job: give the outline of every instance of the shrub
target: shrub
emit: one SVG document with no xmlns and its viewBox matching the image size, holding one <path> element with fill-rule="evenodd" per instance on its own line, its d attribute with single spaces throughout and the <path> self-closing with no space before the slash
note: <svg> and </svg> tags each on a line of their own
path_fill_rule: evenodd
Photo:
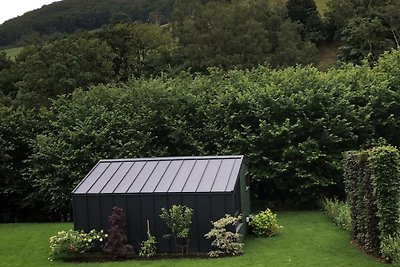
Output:
<svg viewBox="0 0 400 267">
<path fill-rule="evenodd" d="M 394 235 L 390 235 L 386 237 L 381 240 L 381 245 L 380 247 L 383 258 L 391 262 L 396 265 L 400 265 L 400 237 L 399 233 Z"/>
<path fill-rule="evenodd" d="M 400 155 L 397 149 L 391 146 L 383 146 L 354 153 L 348 154 L 346 160 L 345 182 L 353 220 L 352 236 L 368 251 L 376 255 L 383 254 L 382 248 L 388 251 L 393 251 L 394 244 L 389 237 L 392 237 L 399 233 L 400 227 Z"/>
<path fill-rule="evenodd" d="M 161 208 L 161 212 L 160 216 L 164 221 L 172 233 L 164 235 L 164 238 L 169 238 L 173 237 L 176 246 L 177 252 L 180 247 L 183 251 L 183 248 L 188 246 L 188 238 L 190 227 L 191 222 L 191 218 L 193 210 L 187 206 L 181 205 L 174 205 L 169 209 Z M 177 239 L 185 239 L 184 244 L 179 244 Z"/>
<path fill-rule="evenodd" d="M 144 257 L 151 257 L 155 255 L 156 253 L 156 238 L 153 236 L 152 236 L 150 232 L 149 222 L 147 219 L 147 235 L 148 239 L 146 241 L 142 241 L 141 246 L 141 248 L 139 252 L 139 256 Z"/>
<path fill-rule="evenodd" d="M 345 230 L 350 231 L 352 226 L 352 220 L 350 214 L 350 208 L 348 204 L 344 202 L 342 202 L 335 198 L 334 200 L 326 199 L 323 202 L 323 206 L 324 210 L 328 216 L 330 218 L 340 227 Z"/>
<path fill-rule="evenodd" d="M 377 214 L 379 218 L 379 227 L 382 239 L 387 236 L 396 234 L 400 229 L 400 170 L 400 156 L 399 152 L 395 147 L 387 146 L 378 147 L 371 150 L 369 159 L 372 171 L 372 181 L 374 189 L 373 191 L 377 204 Z"/>
<path fill-rule="evenodd" d="M 255 236 L 260 237 L 268 237 L 273 236 L 283 227 L 278 224 L 277 219 L 277 215 L 273 213 L 270 209 L 266 209 L 265 211 L 262 211 L 254 215 L 250 215 L 250 222 L 249 224 Z"/>
<path fill-rule="evenodd" d="M 50 237 L 50 253 L 49 260 L 52 261 L 57 258 L 60 259 L 70 257 L 76 257 L 87 252 L 94 247 L 97 242 L 102 242 L 108 235 L 103 233 L 103 230 L 99 231 L 91 230 L 88 234 L 83 231 L 75 231 L 71 229 L 67 231 L 61 231 L 57 233 L 57 235 Z"/>
<path fill-rule="evenodd" d="M 206 239 L 214 238 L 211 244 L 217 250 L 210 251 L 209 254 L 210 257 L 218 257 L 221 255 L 238 255 L 243 253 L 243 245 L 245 244 L 239 242 L 241 235 L 238 233 L 234 233 L 227 230 L 227 227 L 231 225 L 235 226 L 241 220 L 241 216 L 236 217 L 226 214 L 224 217 L 214 222 L 212 222 L 213 228 L 205 235 Z"/>
<path fill-rule="evenodd" d="M 355 151 L 345 153 L 344 179 L 345 185 L 345 190 L 347 197 L 347 202 L 349 206 L 350 217 L 351 227 L 351 234 L 353 239 L 356 239 L 361 232 L 360 222 L 358 221 L 360 212 L 357 207 L 357 204 L 359 201 L 357 192 L 358 188 L 359 166 L 359 153 Z M 329 217 L 333 219 L 336 215 L 337 205 L 332 201 L 328 199 L 324 199 L 323 206 Z"/>
<path fill-rule="evenodd" d="M 127 233 L 127 226 L 126 217 L 125 213 L 123 209 L 117 207 L 113 207 L 112 213 L 109 218 L 110 227 L 109 234 L 107 241 L 103 248 L 104 252 L 111 254 L 115 258 L 125 258 L 135 253 L 132 246 L 128 244 Z"/>
</svg>

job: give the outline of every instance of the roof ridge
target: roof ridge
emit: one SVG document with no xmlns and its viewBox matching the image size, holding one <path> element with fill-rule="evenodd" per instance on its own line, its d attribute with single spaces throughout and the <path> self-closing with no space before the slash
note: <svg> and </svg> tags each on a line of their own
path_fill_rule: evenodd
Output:
<svg viewBox="0 0 400 267">
<path fill-rule="evenodd" d="M 194 160 L 198 159 L 202 160 L 207 159 L 211 160 L 212 159 L 236 159 L 243 158 L 243 155 L 216 155 L 214 156 L 182 156 L 162 157 L 142 158 L 132 158 L 112 159 L 102 159 L 98 162 L 108 163 L 106 162 L 114 162 L 141 161 L 156 161 L 183 160 L 187 160 L 189 159 Z"/>
</svg>

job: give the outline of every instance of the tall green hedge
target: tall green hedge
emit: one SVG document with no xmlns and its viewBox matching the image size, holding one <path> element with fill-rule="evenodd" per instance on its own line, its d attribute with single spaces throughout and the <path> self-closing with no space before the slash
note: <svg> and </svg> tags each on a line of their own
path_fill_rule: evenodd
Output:
<svg viewBox="0 0 400 267">
<path fill-rule="evenodd" d="M 29 147 L 19 155 L 19 160 L 24 162 L 24 168 L 17 171 L 24 174 L 24 182 L 33 187 L 26 196 L 37 204 L 38 215 L 43 210 L 65 215 L 71 212 L 71 190 L 100 158 L 143 157 L 185 155 L 244 154 L 249 159 L 253 198 L 276 203 L 290 203 L 300 206 L 312 204 L 322 197 L 335 195 L 344 196 L 343 169 L 342 161 L 343 152 L 372 146 L 382 143 L 400 144 L 400 83 L 398 72 L 400 68 L 400 51 L 394 51 L 383 56 L 376 66 L 344 66 L 340 69 L 321 72 L 312 67 L 300 67 L 277 70 L 261 67 L 251 70 L 233 70 L 226 72 L 211 68 L 208 75 L 193 75 L 184 72 L 175 77 L 164 76 L 152 79 L 132 80 L 123 85 L 101 85 L 85 90 L 76 90 L 70 95 L 60 97 L 49 107 L 39 112 L 37 122 L 40 130 L 30 133 L 29 140 L 23 140 Z M 9 154 L 21 141 L 6 132 L 13 127 L 12 115 L 0 121 L 0 141 L 7 143 Z M 29 201 L 20 201 L 22 206 Z M 24 133 L 18 130 L 15 135 Z"/>
<path fill-rule="evenodd" d="M 363 244 L 366 250 L 372 253 L 379 251 L 380 246 L 379 235 L 378 221 L 377 212 L 377 202 L 373 193 L 373 186 L 371 176 L 371 169 L 369 161 L 369 151 L 361 151 L 360 155 L 359 164 L 360 164 L 359 183 L 358 187 L 359 189 L 359 196 L 358 200 L 362 203 L 360 212 L 359 217 L 362 222 L 362 233 L 359 240 L 361 244 Z"/>
<path fill-rule="evenodd" d="M 379 218 L 379 227 L 381 238 L 398 233 L 400 229 L 400 156 L 397 148 L 389 146 L 384 146 L 373 149 L 369 159 L 371 163 L 372 172 L 373 192 L 376 199 L 377 207 L 377 214 Z"/>
<path fill-rule="evenodd" d="M 380 252 L 380 242 L 390 235 L 393 236 L 400 231 L 400 156 L 397 148 L 390 146 L 383 146 L 367 150 L 347 153 L 345 164 L 345 177 L 346 191 L 353 222 L 352 235 L 368 252 L 378 255 Z"/>
<path fill-rule="evenodd" d="M 361 228 L 362 228 L 359 221 L 360 215 L 359 217 L 360 212 L 357 204 L 360 200 L 358 192 L 358 188 L 359 166 L 359 157 L 358 152 L 353 151 L 351 152 L 347 152 L 345 156 L 345 165 L 344 169 L 345 185 L 345 189 L 347 197 L 347 201 L 349 205 L 350 209 L 350 213 L 352 221 L 352 227 L 351 229 L 352 239 L 357 239 L 362 231 Z"/>
</svg>

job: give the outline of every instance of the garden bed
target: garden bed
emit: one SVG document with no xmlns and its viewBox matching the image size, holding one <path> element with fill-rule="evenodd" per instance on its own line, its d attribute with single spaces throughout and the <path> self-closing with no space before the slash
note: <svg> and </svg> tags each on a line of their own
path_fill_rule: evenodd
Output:
<svg viewBox="0 0 400 267">
<path fill-rule="evenodd" d="M 80 255 L 76 257 L 69 257 L 62 260 L 68 262 L 111 262 L 115 261 L 117 262 L 122 261 L 137 260 L 148 261 L 166 259 L 205 259 L 209 258 L 208 253 L 191 253 L 183 255 L 179 253 L 163 253 L 157 254 L 151 257 L 142 257 L 136 254 L 126 258 L 113 258 L 112 256 L 105 254 L 101 252 L 90 252 L 92 253 L 87 253 L 83 255 Z M 228 256 L 231 257 L 233 256 Z"/>
</svg>

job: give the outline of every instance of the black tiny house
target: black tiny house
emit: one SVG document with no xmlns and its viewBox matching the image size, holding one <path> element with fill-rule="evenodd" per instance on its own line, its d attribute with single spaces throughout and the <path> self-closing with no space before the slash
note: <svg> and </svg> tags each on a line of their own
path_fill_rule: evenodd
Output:
<svg viewBox="0 0 400 267">
<path fill-rule="evenodd" d="M 243 222 L 237 226 L 237 230 L 244 236 L 247 232 L 246 218 L 250 212 L 250 203 L 249 186 L 247 177 L 247 165 L 243 156 L 231 156 L 183 157 L 100 160 L 72 192 L 74 225 L 75 229 L 88 231 L 92 229 L 109 229 L 108 218 L 114 206 L 124 208 L 128 223 L 128 240 L 137 249 L 141 241 L 145 240 L 147 227 L 146 220 L 150 221 L 151 233 L 157 238 L 157 247 L 159 252 L 175 252 L 175 247 L 172 241 L 164 239 L 163 235 L 169 232 L 163 220 L 159 216 L 162 207 L 168 208 L 173 205 L 185 205 L 193 209 L 192 222 L 189 237 L 190 242 L 189 251 L 194 252 L 206 252 L 210 250 L 210 241 L 203 237 L 211 228 L 211 223 L 227 214 L 242 214 Z"/>
</svg>

